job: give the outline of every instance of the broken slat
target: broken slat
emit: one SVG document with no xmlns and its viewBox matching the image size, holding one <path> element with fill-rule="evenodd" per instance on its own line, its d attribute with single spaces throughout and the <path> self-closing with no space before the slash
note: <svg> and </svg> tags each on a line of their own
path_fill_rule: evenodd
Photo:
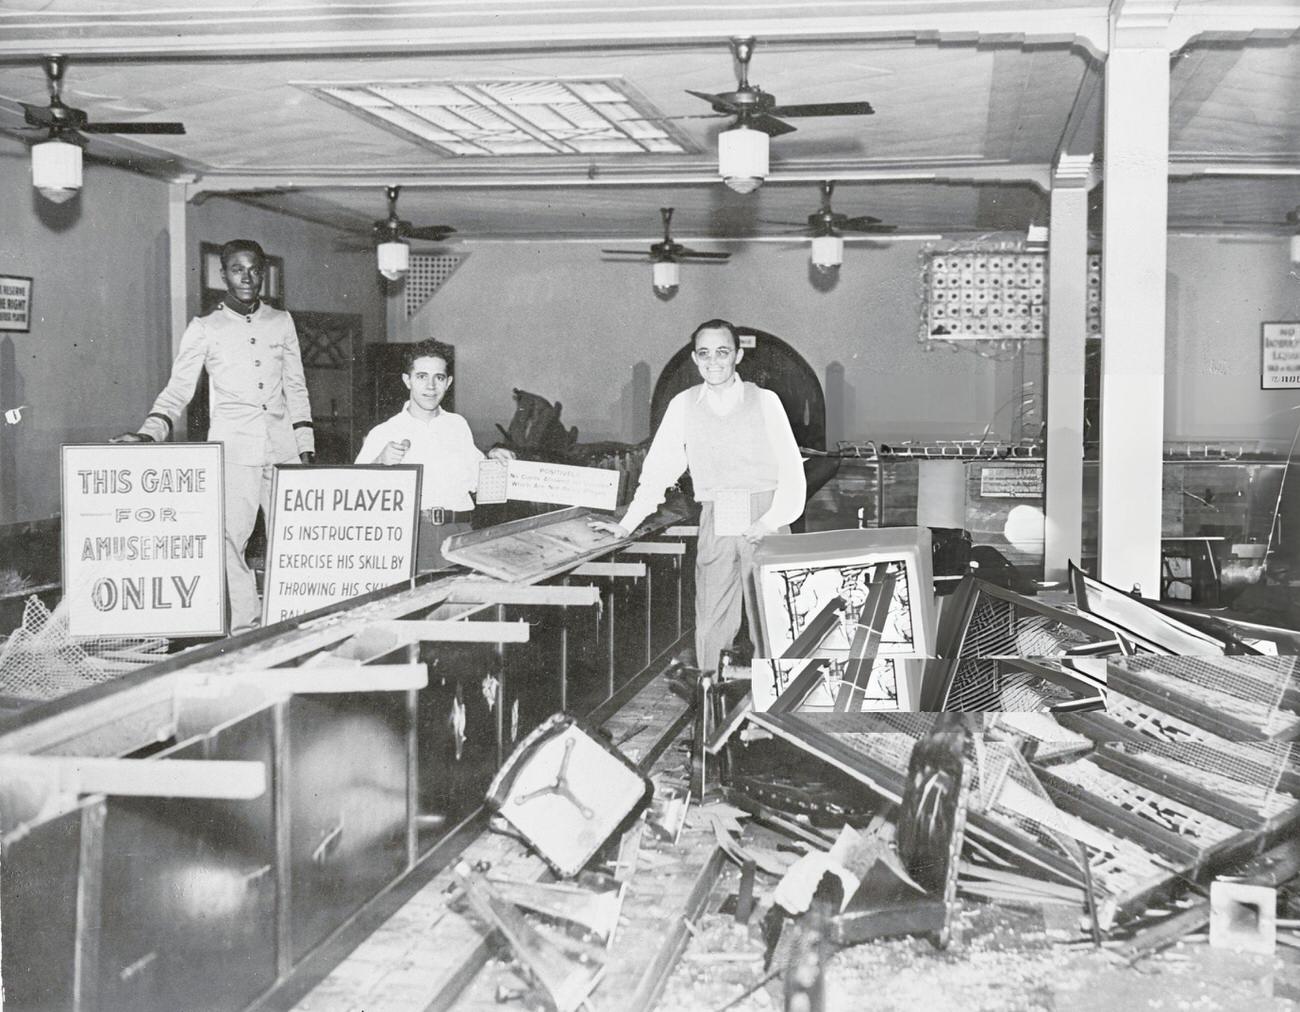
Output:
<svg viewBox="0 0 1300 1012">
<path fill-rule="evenodd" d="M 423 663 L 368 665 L 340 663 L 287 668 L 242 668 L 228 675 L 203 677 L 195 685 L 218 690 L 235 685 L 251 685 L 268 693 L 288 694 L 399 691 L 423 688 L 428 684 L 428 667 Z"/>
<path fill-rule="evenodd" d="M 398 641 L 394 648 L 418 642 L 456 642 L 489 643 L 528 642 L 529 638 L 529 625 L 525 622 L 508 622 L 459 620 L 393 620 L 372 624 L 372 628 L 394 633 Z"/>
<path fill-rule="evenodd" d="M 620 563 L 595 562 L 580 564 L 571 570 L 571 575 L 576 576 L 631 578 L 643 578 L 646 574 L 646 565 L 642 563 Z"/>
<path fill-rule="evenodd" d="M 600 603 L 599 588 L 588 585 L 526 585 L 482 580 L 456 582 L 448 598 L 448 603 L 574 606 L 592 606 Z"/>
<path fill-rule="evenodd" d="M 1 756 L 0 761 L 0 779 L 42 780 L 59 793 L 245 800 L 260 797 L 266 790 L 266 766 L 259 761 L 162 759 L 147 760 L 61 756 Z"/>
</svg>

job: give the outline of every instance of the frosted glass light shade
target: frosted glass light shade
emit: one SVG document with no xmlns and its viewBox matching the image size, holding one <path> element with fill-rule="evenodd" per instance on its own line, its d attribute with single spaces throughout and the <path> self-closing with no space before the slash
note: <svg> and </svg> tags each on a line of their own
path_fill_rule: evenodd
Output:
<svg viewBox="0 0 1300 1012">
<path fill-rule="evenodd" d="M 680 265 L 673 261 L 658 261 L 653 264 L 653 286 L 655 291 L 661 294 L 667 294 L 678 288 L 680 273 Z"/>
<path fill-rule="evenodd" d="M 828 272 L 840 266 L 843 260 L 844 241 L 842 237 L 837 235 L 820 235 L 813 238 L 811 252 L 811 261 L 816 268 L 824 272 Z"/>
<path fill-rule="evenodd" d="M 769 173 L 769 136 L 763 132 L 746 127 L 739 126 L 723 132 L 719 136 L 719 172 L 727 186 L 740 193 L 749 193 L 758 187 Z"/>
<path fill-rule="evenodd" d="M 386 242 L 378 245 L 377 250 L 377 259 L 379 272 L 386 278 L 390 280 L 396 280 L 406 273 L 409 268 L 410 246 L 403 242 Z"/>
<path fill-rule="evenodd" d="M 1290 259 L 1293 264 L 1300 264 L 1300 234 L 1295 234 L 1290 239 Z"/>
<path fill-rule="evenodd" d="M 33 184 L 46 199 L 56 203 L 62 203 L 72 198 L 82 186 L 82 151 L 78 145 L 56 140 L 50 140 L 32 146 L 31 163 Z"/>
</svg>

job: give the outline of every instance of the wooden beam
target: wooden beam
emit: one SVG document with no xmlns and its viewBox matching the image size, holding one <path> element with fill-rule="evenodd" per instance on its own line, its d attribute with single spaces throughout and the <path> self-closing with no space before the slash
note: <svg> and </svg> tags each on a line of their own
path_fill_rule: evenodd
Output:
<svg viewBox="0 0 1300 1012">
<path fill-rule="evenodd" d="M 371 628 L 379 627 L 382 631 L 396 633 L 399 646 L 415 642 L 475 642 L 490 643 L 527 642 L 529 638 L 529 625 L 525 622 L 496 622 L 459 619 L 455 620 L 393 620 L 371 624 Z"/>
<path fill-rule="evenodd" d="M 38 780 L 51 783 L 56 791 L 67 794 L 94 794 L 188 798 L 250 799 L 260 797 L 266 789 L 266 771 L 263 763 L 252 761 L 216 760 L 150 759 L 145 760 L 89 758 L 70 756 L 7 756 L 0 756 L 0 779 Z"/>
<path fill-rule="evenodd" d="M 466 603 L 571 606 L 590 606 L 600 604 L 600 589 L 589 585 L 519 585 L 495 581 L 479 580 L 466 580 L 455 583 L 448 598 L 448 603 Z"/>
<path fill-rule="evenodd" d="M 635 555 L 685 555 L 685 545 L 680 542 L 662 542 L 634 541 L 620 549 L 620 554 Z"/>
<path fill-rule="evenodd" d="M 269 694 L 334 693 L 387 691 L 400 691 L 423 688 L 428 684 L 428 667 L 423 663 L 368 665 L 338 661 L 333 663 L 307 664 L 299 667 L 281 668 L 246 668 L 221 676 L 206 676 L 197 683 L 205 686 L 236 685 L 251 685 Z"/>
<path fill-rule="evenodd" d="M 571 575 L 578 576 L 607 577 L 634 578 L 643 578 L 646 574 L 646 565 L 642 563 L 613 563 L 593 562 L 579 565 L 571 571 Z"/>
</svg>

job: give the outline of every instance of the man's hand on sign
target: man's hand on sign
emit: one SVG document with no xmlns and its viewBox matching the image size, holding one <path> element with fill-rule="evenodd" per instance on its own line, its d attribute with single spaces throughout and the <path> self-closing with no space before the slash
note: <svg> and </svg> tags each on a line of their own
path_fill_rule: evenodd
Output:
<svg viewBox="0 0 1300 1012">
<path fill-rule="evenodd" d="M 109 442 L 115 444 L 130 443 L 151 442 L 155 441 L 151 437 L 142 433 L 134 432 L 127 432 L 114 437 L 110 438 Z"/>
<path fill-rule="evenodd" d="M 631 532 L 620 524 L 616 522 L 593 517 L 589 517 L 587 522 L 589 527 L 594 530 L 601 531 L 614 535 L 621 539 L 626 539 L 631 537 Z"/>
<path fill-rule="evenodd" d="M 773 530 L 760 521 L 754 521 L 743 533 L 743 537 L 752 544 L 757 544 L 766 536 L 773 533 Z"/>
<path fill-rule="evenodd" d="M 404 439 L 399 442 L 395 441 L 388 442 L 378 459 L 378 463 L 388 466 L 396 465 L 401 463 L 410 447 L 410 439 Z"/>
<path fill-rule="evenodd" d="M 516 459 L 516 454 L 511 450 L 505 447 L 494 447 L 488 451 L 487 455 L 490 459 L 501 460 L 512 460 Z"/>
</svg>

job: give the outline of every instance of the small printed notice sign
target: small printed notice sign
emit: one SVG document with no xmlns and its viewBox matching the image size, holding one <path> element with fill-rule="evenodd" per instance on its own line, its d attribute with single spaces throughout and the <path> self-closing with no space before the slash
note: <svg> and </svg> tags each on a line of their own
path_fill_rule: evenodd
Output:
<svg viewBox="0 0 1300 1012">
<path fill-rule="evenodd" d="M 513 459 L 508 461 L 485 461 L 480 466 L 477 502 L 484 503 L 512 500 L 585 507 L 608 510 L 616 508 L 621 474 L 617 470 Z"/>
<path fill-rule="evenodd" d="M 360 465 L 332 467 L 281 465 L 275 470 L 264 582 L 263 624 L 269 624 L 409 580 L 414 574 L 422 465 Z"/>
<path fill-rule="evenodd" d="M 988 498 L 1015 498 L 1036 499 L 1044 497 L 1044 475 L 1042 466 L 997 465 L 980 467 L 980 496 Z"/>
<path fill-rule="evenodd" d="M 1262 389 L 1300 389 L 1300 322 L 1264 322 L 1262 326 L 1262 366 L 1261 381 Z"/>
<path fill-rule="evenodd" d="M 223 444 L 212 443 L 64 445 L 61 452 L 63 589 L 69 616 L 69 634 L 76 636 L 217 636 L 225 634 Z"/>
</svg>

